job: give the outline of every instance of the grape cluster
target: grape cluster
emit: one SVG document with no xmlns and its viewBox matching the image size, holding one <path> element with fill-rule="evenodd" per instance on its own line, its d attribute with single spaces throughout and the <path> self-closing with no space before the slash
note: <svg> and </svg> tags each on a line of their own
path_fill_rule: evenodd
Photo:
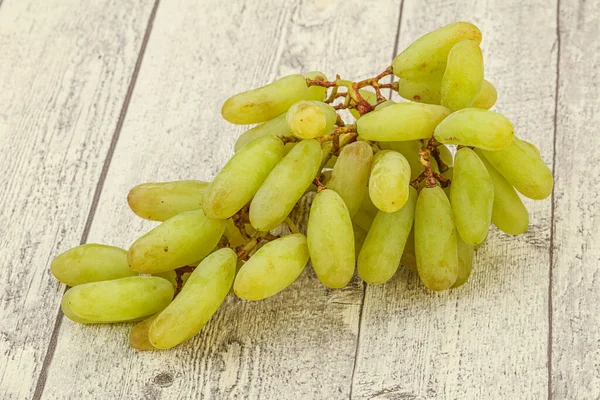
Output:
<svg viewBox="0 0 600 400">
<path fill-rule="evenodd" d="M 97 244 L 83 244 L 56 257 L 50 268 L 56 278 L 71 287 L 62 298 L 62 310 L 68 318 L 83 323 L 139 321 L 129 336 L 131 345 L 139 350 L 171 348 L 193 336 L 205 325 L 231 291 L 243 300 L 260 300 L 275 295 L 296 281 L 310 259 L 318 279 L 329 288 L 342 288 L 350 282 L 357 266 L 359 277 L 369 284 L 381 284 L 392 278 L 400 264 L 416 271 L 426 288 L 438 291 L 460 286 L 470 277 L 474 250 L 486 240 L 490 223 L 512 236 L 524 233 L 528 227 L 528 214 L 517 191 L 530 199 L 545 199 L 553 189 L 553 177 L 536 147 L 516 137 L 512 123 L 503 115 L 490 110 L 498 97 L 492 83 L 485 81 L 480 30 L 472 24 L 459 21 L 422 36 L 394 59 L 393 65 L 375 77 L 356 82 L 336 78 L 330 82 L 320 71 L 286 76 L 266 86 L 235 95 L 223 103 L 222 116 L 233 124 L 260 124 L 241 134 L 235 145 L 235 154 L 211 182 L 187 181 L 142 184 L 129 191 L 128 202 L 135 215 L 162 223 L 134 242 L 128 250 Z M 307 223 L 292 217 L 301 203 L 311 204 Z M 384 97 L 381 89 L 393 89 L 409 102 L 396 103 Z M 401 79 L 388 84 L 380 81 L 392 74 Z M 446 145 L 458 145 L 454 156 Z"/>
</svg>

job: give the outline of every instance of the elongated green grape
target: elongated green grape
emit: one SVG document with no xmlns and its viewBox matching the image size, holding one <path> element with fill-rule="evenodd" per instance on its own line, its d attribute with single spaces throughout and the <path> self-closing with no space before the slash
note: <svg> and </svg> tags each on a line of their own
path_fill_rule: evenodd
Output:
<svg viewBox="0 0 600 400">
<path fill-rule="evenodd" d="M 471 146 L 487 150 L 500 150 L 508 146 L 511 142 L 514 135 L 514 128 L 511 122 L 503 115 L 492 111 L 476 108 L 466 108 L 453 113 L 435 128 L 435 138 L 440 142 L 446 144 L 456 144 L 466 146 Z"/>
<path fill-rule="evenodd" d="M 408 199 L 409 195 L 409 187 L 411 175 L 411 169 L 409 163 L 401 153 L 389 150 L 384 150 L 377 153 L 374 157 L 369 182 L 369 196 L 373 203 L 379 210 L 390 213 L 395 212 L 402 208 Z"/>
<path fill-rule="evenodd" d="M 415 81 L 404 79 L 398 80 L 398 92 L 400 96 L 408 100 L 421 103 L 440 105 L 441 103 L 441 80 L 435 76 L 434 78 Z"/>
<path fill-rule="evenodd" d="M 496 103 L 497 99 L 497 91 L 495 87 L 488 81 L 484 79 L 482 83 L 481 88 L 473 103 L 470 107 L 476 108 L 489 109 Z"/>
<path fill-rule="evenodd" d="M 206 257 L 194 271 L 189 278 L 186 284 L 178 295 L 156 318 L 151 324 L 148 335 L 151 345 L 156 348 L 165 349 L 173 347 L 187 340 L 196 334 L 210 319 L 222 303 L 229 292 L 235 276 L 237 258 L 235 252 L 228 248 L 223 248 Z"/>
<path fill-rule="evenodd" d="M 529 223 L 529 215 L 521 199 L 513 187 L 489 162 L 482 154 L 479 150 L 476 150 L 487 169 L 494 187 L 494 199 L 492 211 L 492 221 L 501 231 L 513 235 L 518 235 L 527 231 Z"/>
<path fill-rule="evenodd" d="M 408 162 L 410 166 L 411 171 L 411 175 L 410 179 L 411 181 L 417 178 L 421 173 L 424 169 L 422 165 L 419 160 L 419 152 L 422 146 L 421 142 L 418 140 L 411 141 L 387 142 L 381 142 L 379 146 L 383 149 L 387 149 L 395 151 L 401 153 L 405 157 Z"/>
<path fill-rule="evenodd" d="M 438 291 L 448 289 L 456 282 L 458 271 L 457 236 L 450 203 L 442 189 L 438 186 L 424 188 L 420 193 L 416 204 L 415 221 L 415 251 L 418 273 L 425 286 L 431 290 Z"/>
<path fill-rule="evenodd" d="M 309 216 L 307 231 L 307 241 L 309 252 L 313 267 L 317 276 L 322 283 L 331 288 L 340 288 L 346 286 L 353 276 L 355 263 L 355 249 L 354 236 L 351 219 L 344 201 L 335 191 L 328 189 L 317 194 L 312 203 Z"/>
<path fill-rule="evenodd" d="M 366 232 L 369 230 L 372 224 L 376 214 L 370 214 L 366 212 L 359 209 L 352 218 L 353 223 L 357 225 L 359 227 Z M 364 196 L 367 197 L 369 196 Z"/>
<path fill-rule="evenodd" d="M 481 153 L 507 181 L 525 196 L 532 199 L 541 200 L 547 197 L 551 194 L 553 187 L 553 179 L 552 172 L 540 157 L 528 146 L 516 137 L 506 148 L 499 151 L 482 151 Z"/>
<path fill-rule="evenodd" d="M 379 210 L 374 204 L 371 199 L 370 196 L 364 196 L 363 200 L 359 209 L 359 211 L 365 212 L 366 213 L 370 215 L 374 218 L 377 213 Z"/>
<path fill-rule="evenodd" d="M 149 276 L 136 276 L 107 281 L 90 283 L 79 285 L 70 289 L 65 293 L 61 306 L 67 318 L 75 315 L 77 322 L 90 323 L 101 323 L 118 322 L 134 320 L 151 315 L 165 308 L 172 301 L 174 289 L 170 282 L 162 278 Z"/>
<path fill-rule="evenodd" d="M 57 280 L 69 286 L 75 286 L 81 284 L 92 282 L 116 279 L 137 275 L 137 273 L 130 268 L 127 259 L 127 251 L 117 247 L 98 244 L 83 244 L 67 251 L 57 256 L 52 262 L 50 268 L 51 272 Z"/>
<path fill-rule="evenodd" d="M 361 278 L 366 282 L 372 284 L 381 284 L 392 278 L 399 266 L 405 245 L 413 224 L 417 194 L 416 190 L 410 186 L 410 193 L 408 201 L 400 210 L 392 213 L 378 212 L 368 233 L 358 258 L 358 271 Z"/>
<path fill-rule="evenodd" d="M 467 22 L 456 22 L 443 27 L 427 34 L 419 38 L 401 53 L 394 58 L 393 65 L 394 74 L 400 78 L 406 79 L 417 80 L 437 75 L 441 77 L 446 67 L 448 56 L 453 46 L 459 42 L 466 39 L 471 39 L 476 41 L 478 45 L 481 41 L 481 33 L 475 25 Z"/>
<path fill-rule="evenodd" d="M 452 287 L 455 288 L 461 286 L 467 282 L 471 274 L 472 269 L 472 265 L 474 254 L 474 246 L 467 244 L 458 237 L 457 240 L 458 268 L 458 272 L 456 281 Z"/>
<path fill-rule="evenodd" d="M 249 143 L 258 138 L 266 136 L 289 136 L 292 134 L 287 123 L 286 113 L 284 113 L 268 121 L 254 127 L 246 131 L 239 136 L 234 146 L 234 150 L 236 153 Z"/>
<path fill-rule="evenodd" d="M 415 251 L 414 226 L 413 225 L 406 242 L 402 255 L 401 260 L 401 264 L 413 272 L 417 272 L 417 267 Z"/>
<path fill-rule="evenodd" d="M 226 100 L 222 108 L 221 113 L 226 121 L 236 124 L 252 124 L 268 121 L 287 111 L 294 103 L 300 100 L 322 100 L 322 91 L 312 90 L 307 86 L 306 78 L 298 73 L 281 78 L 270 84 L 235 95 Z"/>
<path fill-rule="evenodd" d="M 489 174 L 484 164 L 474 151 L 468 148 L 462 148 L 457 151 L 450 194 L 455 223 L 458 233 L 464 242 L 471 245 L 475 245 L 483 241 L 487 235 L 491 220 L 494 195 L 494 188 Z"/>
<path fill-rule="evenodd" d="M 225 229 L 225 221 L 213 219 L 207 217 L 201 209 L 180 214 L 164 222 L 134 242 L 131 246 L 128 253 L 128 261 L 131 268 L 140 273 L 154 273 L 172 270 L 202 259 L 212 251 L 219 241 Z"/>
<path fill-rule="evenodd" d="M 292 149 L 271 172 L 252 200 L 249 213 L 250 221 L 253 227 L 260 231 L 268 231 L 273 229 L 283 222 L 314 179 L 319 170 L 321 159 L 321 146 L 316 140 L 303 140 Z"/>
<path fill-rule="evenodd" d="M 420 139 L 427 139 L 432 136 L 435 128 L 440 122 L 450 114 L 449 110 L 442 106 L 418 103 L 398 103 L 393 105 L 371 112 L 358 119 L 357 124 L 357 131 L 364 140 L 387 141 L 404 141 Z"/>
<path fill-rule="evenodd" d="M 157 350 L 151 343 L 149 339 L 149 330 L 154 320 L 158 317 L 159 313 L 156 313 L 150 317 L 136 324 L 131 330 L 129 338 L 129 342 L 131 347 L 141 351 Z"/>
<path fill-rule="evenodd" d="M 129 193 L 127 199 L 129 206 L 134 213 L 142 218 L 155 221 L 164 221 L 174 216 L 183 212 L 201 209 L 203 196 L 205 190 L 209 184 L 208 182 L 189 180 L 182 181 L 151 183 L 147 183 L 136 186 Z"/>
<path fill-rule="evenodd" d="M 359 93 L 370 105 L 375 106 L 377 103 L 377 97 L 376 93 L 373 92 L 365 89 L 359 89 Z M 350 112 L 355 119 L 359 119 L 360 118 L 360 114 L 357 109 L 353 108 L 348 110 L 350 111 Z"/>
<path fill-rule="evenodd" d="M 375 107 L 375 110 L 378 110 L 397 104 L 395 101 L 391 100 L 385 100 Z"/>
<path fill-rule="evenodd" d="M 279 238 L 264 245 L 242 266 L 234 282 L 234 292 L 240 298 L 246 300 L 260 300 L 273 296 L 289 286 L 298 278 L 308 261 L 309 255 L 306 237 L 298 233 Z"/>
<path fill-rule="evenodd" d="M 246 243 L 246 241 L 242 235 L 239 229 L 236 227 L 234 222 L 231 219 L 225 220 L 224 235 L 228 240 L 230 247 L 236 248 Z"/>
<path fill-rule="evenodd" d="M 316 86 L 309 86 L 307 90 L 308 90 L 308 99 L 314 100 L 321 101 L 325 100 L 325 97 L 327 92 L 327 88 L 320 86 L 314 85 Z M 315 80 L 319 78 L 323 80 L 327 80 L 326 75 L 319 71 L 309 71 L 311 72 L 304 73 L 303 76 L 308 79 Z"/>
<path fill-rule="evenodd" d="M 539 149 L 533 144 L 529 142 L 522 140 L 521 141 L 521 142 L 531 149 L 538 157 L 541 157 L 541 154 Z"/>
<path fill-rule="evenodd" d="M 257 139 L 248 144 L 233 156 L 211 183 L 204 193 L 203 210 L 209 218 L 224 219 L 231 217 L 252 199 L 271 171 L 283 156 L 284 146 L 281 140 L 272 136 L 266 136 Z"/>
<path fill-rule="evenodd" d="M 286 118 L 289 128 L 293 135 L 301 139 L 310 139 L 322 136 L 331 132 L 336 122 L 337 116 L 336 110 L 330 105 L 323 102 L 315 101 L 301 100 L 293 104 L 286 113 Z"/>
<path fill-rule="evenodd" d="M 365 240 L 366 240 L 367 232 L 354 223 L 353 224 L 354 241 L 355 245 L 355 255 L 356 259 L 357 259 Z"/>
<path fill-rule="evenodd" d="M 329 189 L 335 190 L 342 198 L 345 202 L 351 216 L 357 212 L 367 191 L 367 185 L 371 167 L 373 155 L 372 147 L 367 143 L 359 141 L 348 145 L 343 148 L 333 169 L 331 177 L 327 184 Z"/>
<path fill-rule="evenodd" d="M 441 87 L 441 104 L 451 110 L 454 111 L 469 107 L 475 100 L 482 86 L 484 75 L 483 55 L 479 45 L 480 42 L 470 39 L 466 39 L 454 45 L 448 55 L 447 64 L 442 80 Z"/>
</svg>

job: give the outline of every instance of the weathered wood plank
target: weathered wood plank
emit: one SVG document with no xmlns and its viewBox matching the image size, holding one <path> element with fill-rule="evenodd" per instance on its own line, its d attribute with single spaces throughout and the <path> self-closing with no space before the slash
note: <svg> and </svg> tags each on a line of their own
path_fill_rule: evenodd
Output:
<svg viewBox="0 0 600 400">
<path fill-rule="evenodd" d="M 154 225 L 136 219 L 127 209 L 125 198 L 129 188 L 141 182 L 190 178 L 211 179 L 231 154 L 235 138 L 244 128 L 229 126 L 219 115 L 221 103 L 233 93 L 263 84 L 285 74 L 318 69 L 355 78 L 379 72 L 391 62 L 400 4 L 393 0 L 379 1 L 377 7 L 359 1 L 247 2 L 197 1 L 161 2 L 135 91 L 90 234 L 90 241 L 103 242 L 127 247 L 137 237 Z M 355 353 L 362 285 L 355 282 L 345 290 L 330 292 L 317 282 L 312 271 L 308 270 L 291 288 L 267 301 L 246 304 L 231 297 L 200 334 L 187 344 L 167 352 L 141 353 L 128 349 L 127 338 L 131 325 L 107 326 L 81 326 L 66 320 L 63 324 L 43 398 L 204 398 L 208 399 L 235 398 L 348 398 Z M 364 34 L 355 34 L 355 27 L 360 25 Z"/>
<path fill-rule="evenodd" d="M 353 388 L 353 399 L 413 399 L 434 398 L 487 399 L 498 398 L 539 399 L 547 396 L 548 285 L 551 200 L 540 202 L 526 202 L 532 216 L 529 233 L 515 239 L 493 230 L 487 243 L 477 254 L 472 279 L 466 287 L 438 294 L 426 291 L 413 274 L 403 270 L 389 285 L 367 287 L 361 326 L 357 364 Z M 424 33 L 456 20 L 472 21 L 482 28 L 486 75 L 499 89 L 499 101 L 495 109 L 508 115 L 515 124 L 517 135 L 540 146 L 545 161 L 552 162 L 556 48 L 555 8 L 542 1 L 525 2 L 509 0 L 501 2 L 489 1 L 454 2 L 438 1 L 406 1 L 403 11 L 400 38 L 400 50 Z"/>
<path fill-rule="evenodd" d="M 23 399 L 32 397 L 50 340 L 64 287 L 52 278 L 48 269 L 50 259 L 58 253 L 79 244 L 100 175 L 135 65 L 141 41 L 152 5 L 151 1 L 112 1 L 90 2 L 49 0 L 45 1 L 4 1 L 0 9 L 0 171 L 2 185 L 0 199 L 0 330 L 0 399 Z"/>
<path fill-rule="evenodd" d="M 553 246 L 552 321 L 552 393 L 554 399 L 600 399 L 600 334 L 598 330 L 600 323 L 599 267 L 600 263 L 600 184 L 593 168 L 600 158 L 600 139 L 597 132 L 600 121 L 600 15 L 597 3 L 565 0 L 559 2 L 560 64 L 556 127 L 556 175 Z"/>
</svg>

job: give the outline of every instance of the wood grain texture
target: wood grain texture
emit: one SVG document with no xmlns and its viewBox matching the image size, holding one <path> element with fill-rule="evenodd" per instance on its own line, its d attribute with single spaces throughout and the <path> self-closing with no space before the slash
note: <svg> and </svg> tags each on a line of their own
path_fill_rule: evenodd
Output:
<svg viewBox="0 0 600 400">
<path fill-rule="evenodd" d="M 600 294 L 598 290 L 600 282 L 600 184 L 594 171 L 594 166 L 600 159 L 600 138 L 597 133 L 600 122 L 600 14 L 596 3 L 579 1 L 561 0 L 559 14 L 560 47 L 561 51 L 556 126 L 556 173 L 553 246 L 552 325 L 552 394 L 554 399 L 596 399 L 600 397 Z"/>
<path fill-rule="evenodd" d="M 77 1 L 4 1 L 0 10 L 0 151 L 0 173 L 2 185 L 0 199 L 0 329 L 0 399 L 26 399 L 33 394 L 51 336 L 64 286 L 60 284 L 50 275 L 49 262 L 54 255 L 79 244 L 96 187 L 134 67 L 151 5 L 148 1 L 104 1 L 87 4 Z"/>
<path fill-rule="evenodd" d="M 220 106 L 226 98 L 237 92 L 261 85 L 287 74 L 318 69 L 330 74 L 336 72 L 355 78 L 372 75 L 391 63 L 400 3 L 381 0 L 375 8 L 361 1 L 235 2 L 185 0 L 161 3 L 132 100 L 90 233 L 89 242 L 102 242 L 125 247 L 155 224 L 137 220 L 127 208 L 126 195 L 130 188 L 141 182 L 190 178 L 211 179 L 231 155 L 234 141 L 244 128 L 227 124 L 220 116 Z M 81 326 L 67 320 L 62 324 L 57 348 L 43 397 L 48 399 L 79 398 L 221 399 L 226 398 L 348 399 L 355 353 L 362 286 L 357 280 L 344 290 L 329 291 L 317 281 L 309 268 L 289 290 L 263 302 L 242 302 L 230 297 L 201 333 L 188 343 L 167 352 L 141 353 L 128 348 L 127 338 L 131 325 L 103 326 Z M 365 34 L 352 34 L 358 25 Z"/>
<path fill-rule="evenodd" d="M 529 232 L 516 239 L 493 229 L 486 245 L 477 252 L 473 274 L 469 283 L 461 288 L 438 294 L 426 291 L 413 273 L 403 270 L 387 285 L 371 286 L 366 289 L 353 391 L 353 399 L 541 399 L 547 396 L 548 285 L 551 203 L 550 199 L 540 202 L 526 201 L 532 218 Z M 514 122 L 517 135 L 540 146 L 545 161 L 552 163 L 556 48 L 556 11 L 544 1 L 509 1 L 432 2 L 406 1 L 403 9 L 399 52 L 422 34 L 456 20 L 473 21 L 483 32 L 483 48 L 487 77 L 498 89 L 499 99 L 496 110 L 505 114 Z"/>
</svg>

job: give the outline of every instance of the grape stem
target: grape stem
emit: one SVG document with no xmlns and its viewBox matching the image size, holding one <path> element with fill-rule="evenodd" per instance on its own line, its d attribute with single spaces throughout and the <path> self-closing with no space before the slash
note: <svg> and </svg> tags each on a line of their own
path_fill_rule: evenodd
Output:
<svg viewBox="0 0 600 400">
<path fill-rule="evenodd" d="M 183 266 L 185 267 L 178 268 L 174 271 L 176 275 L 175 277 L 176 285 L 174 293 L 174 298 L 180 293 L 183 286 L 183 275 L 186 273 L 192 273 L 196 268 L 196 266 Z"/>
<path fill-rule="evenodd" d="M 440 172 L 446 172 L 449 168 L 449 166 L 442 160 L 439 148 L 442 144 L 439 142 L 433 137 L 428 141 L 427 146 L 427 147 L 431 152 L 431 154 L 437 162 Z"/>
<path fill-rule="evenodd" d="M 315 177 L 313 181 L 313 182 L 317 187 L 317 193 L 323 192 L 322 191 L 327 189 L 327 187 L 322 183 L 318 177 Z"/>
</svg>

